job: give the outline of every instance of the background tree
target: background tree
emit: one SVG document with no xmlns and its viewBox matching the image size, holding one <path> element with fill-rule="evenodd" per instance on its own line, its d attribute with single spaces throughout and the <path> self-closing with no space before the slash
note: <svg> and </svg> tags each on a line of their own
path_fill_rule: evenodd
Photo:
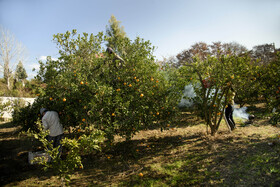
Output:
<svg viewBox="0 0 280 187">
<path fill-rule="evenodd" d="M 24 88 L 24 81 L 28 76 L 24 67 L 21 61 L 20 61 L 17 66 L 16 68 L 15 75 L 15 79 L 17 82 L 20 81 L 22 82 Z"/>
<path fill-rule="evenodd" d="M 252 58 L 257 59 L 258 59 L 260 65 L 266 65 L 268 64 L 275 58 L 277 49 L 275 47 L 274 43 L 270 44 L 266 44 L 254 46 L 251 52 Z"/>
<path fill-rule="evenodd" d="M 124 30 L 124 26 L 121 26 L 120 24 L 121 22 L 117 20 L 115 16 L 113 14 L 109 20 L 109 24 L 106 28 L 107 44 L 106 45 L 107 47 L 111 47 L 117 54 L 122 56 L 124 52 L 124 49 L 121 49 L 120 46 L 123 46 L 119 44 L 123 39 L 127 37 L 126 33 Z"/>
<path fill-rule="evenodd" d="M 12 34 L 7 30 L 2 27 L 0 27 L 0 71 L 3 73 L 5 81 L 9 90 L 11 89 L 11 81 L 12 77 L 13 67 L 19 60 L 23 61 L 24 57 L 25 49 L 21 43 L 16 40 L 13 34 Z"/>
</svg>

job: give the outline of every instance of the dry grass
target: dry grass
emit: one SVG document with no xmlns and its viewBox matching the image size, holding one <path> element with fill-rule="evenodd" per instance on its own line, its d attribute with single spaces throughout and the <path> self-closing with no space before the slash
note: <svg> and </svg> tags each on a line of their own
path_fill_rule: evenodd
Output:
<svg viewBox="0 0 280 187">
<path fill-rule="evenodd" d="M 241 121 L 238 121 L 238 128 L 230 134 L 226 126 L 223 122 L 219 131 L 215 137 L 207 135 L 205 127 L 200 120 L 186 112 L 178 121 L 170 126 L 168 130 L 153 129 L 139 132 L 129 141 L 123 141 L 125 140 L 117 136 L 115 143 L 111 148 L 107 148 L 101 153 L 85 156 L 83 159 L 84 169 L 76 171 L 72 177 L 71 186 L 191 186 L 211 185 L 218 186 L 258 186 L 275 185 L 279 184 L 280 178 L 280 161 L 278 157 L 280 150 L 278 138 L 280 129 L 268 124 L 265 118 L 256 119 L 253 125 L 243 127 Z M 1 149 L 5 151 L 5 154 L 1 151 L 1 171 L 6 170 L 4 163 L 7 160 L 17 161 L 20 168 L 18 173 L 10 169 L 11 178 L 7 177 L 8 173 L 1 173 L 1 182 L 7 186 L 59 186 L 60 182 L 51 172 L 45 173 L 35 166 L 28 166 L 26 163 L 26 152 L 30 146 L 27 139 L 23 139 L 19 140 L 12 132 L 16 130 L 16 127 L 10 127 L 6 124 L 2 124 L 0 129 L 1 137 Z M 139 176 L 140 172 L 144 176 Z"/>
</svg>

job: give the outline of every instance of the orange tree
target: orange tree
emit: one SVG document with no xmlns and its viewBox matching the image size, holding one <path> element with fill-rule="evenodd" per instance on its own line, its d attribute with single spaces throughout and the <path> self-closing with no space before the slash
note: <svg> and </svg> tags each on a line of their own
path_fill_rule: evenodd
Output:
<svg viewBox="0 0 280 187">
<path fill-rule="evenodd" d="M 100 148 L 99 144 L 103 141 L 103 135 L 107 138 L 108 142 L 112 142 L 115 135 L 119 135 L 129 139 L 140 130 L 145 129 L 157 124 L 163 128 L 167 127 L 169 122 L 175 114 L 178 97 L 170 82 L 154 61 L 153 53 L 153 48 L 149 42 L 139 38 L 132 41 L 125 37 L 117 40 L 116 44 L 122 51 L 122 55 L 119 59 L 114 52 L 110 53 L 106 52 L 102 45 L 107 42 L 108 38 L 101 33 L 96 35 L 84 33 L 76 35 L 76 30 L 62 34 L 58 34 L 54 35 L 54 41 L 58 44 L 60 56 L 57 61 L 48 56 L 46 63 L 40 62 L 40 69 L 36 78 L 42 85 L 41 89 L 38 89 L 37 98 L 33 104 L 15 111 L 13 115 L 13 122 L 23 127 L 23 130 L 28 130 L 32 131 L 33 136 L 43 143 L 48 153 L 53 156 L 53 162 L 49 163 L 42 163 L 48 168 L 55 168 L 60 172 L 60 176 L 65 179 L 69 179 L 69 175 L 77 167 L 83 168 L 80 155 L 89 154 L 92 150 Z M 55 110 L 59 113 L 61 122 L 66 130 L 66 139 L 62 143 L 68 153 L 66 159 L 62 160 L 56 156 L 57 148 L 50 152 L 47 148 L 47 143 L 44 138 L 46 134 L 40 129 L 38 119 L 40 117 L 39 111 L 42 106 L 51 110 Z"/>
<path fill-rule="evenodd" d="M 258 78 L 257 78 L 259 82 L 260 83 L 258 88 L 259 88 L 260 95 L 265 99 L 268 105 L 267 105 L 270 110 L 274 109 L 275 113 L 271 119 L 271 123 L 273 124 L 277 124 L 280 120 L 280 107 L 279 109 L 280 103 L 280 76 L 279 78 L 280 70 L 280 54 L 279 52 L 274 56 L 276 57 L 272 60 L 266 65 L 261 65 L 258 69 Z"/>
<path fill-rule="evenodd" d="M 44 82 L 46 86 L 43 92 L 40 93 L 33 107 L 37 110 L 41 107 L 45 107 L 59 112 L 62 123 L 66 129 L 78 135 L 91 125 L 95 128 L 103 131 L 108 140 L 112 141 L 115 135 L 120 135 L 129 139 L 137 132 L 142 129 L 146 129 L 157 122 L 163 129 L 175 113 L 175 108 L 179 95 L 174 93 L 169 81 L 165 79 L 157 64 L 154 62 L 154 58 L 152 54 L 153 48 L 149 42 L 139 38 L 132 41 L 125 37 L 118 40 L 117 45 L 122 45 L 118 48 L 124 49 L 122 59 L 116 58 L 116 54 L 106 52 L 103 46 L 107 39 L 102 33 L 88 35 L 87 33 L 80 34 L 76 35 L 76 30 L 63 34 L 54 35 L 54 41 L 58 44 L 60 57 L 56 60 L 53 60 L 49 57 L 45 63 L 40 62 L 40 70 L 38 73 L 37 79 Z M 29 127 L 33 122 L 27 121 Z"/>
<path fill-rule="evenodd" d="M 229 92 L 232 87 L 238 95 L 240 89 L 240 85 L 243 84 L 244 78 L 246 76 L 250 76 L 253 72 L 251 59 L 246 55 L 242 57 L 238 56 L 225 56 L 223 55 L 219 57 L 209 56 L 208 55 L 207 59 L 202 61 L 195 57 L 193 63 L 182 66 L 179 70 L 183 76 L 190 75 L 194 75 L 191 77 L 194 88 L 196 95 L 193 99 L 199 113 L 201 117 L 205 120 L 207 127 L 209 126 L 211 130 L 211 135 L 215 135 L 220 125 L 224 111 L 229 99 Z"/>
</svg>

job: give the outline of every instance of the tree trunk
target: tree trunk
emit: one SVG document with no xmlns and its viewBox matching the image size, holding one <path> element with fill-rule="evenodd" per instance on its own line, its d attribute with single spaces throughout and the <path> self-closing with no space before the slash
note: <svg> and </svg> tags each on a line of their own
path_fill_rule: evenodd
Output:
<svg viewBox="0 0 280 187">
<path fill-rule="evenodd" d="M 7 86 L 8 90 L 11 90 L 10 77 L 11 76 L 7 76 Z"/>
</svg>

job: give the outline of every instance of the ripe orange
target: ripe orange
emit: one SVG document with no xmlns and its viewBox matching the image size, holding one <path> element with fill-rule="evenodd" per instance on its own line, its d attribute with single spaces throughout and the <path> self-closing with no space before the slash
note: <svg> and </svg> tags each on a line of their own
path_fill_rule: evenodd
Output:
<svg viewBox="0 0 280 187">
<path fill-rule="evenodd" d="M 116 89 L 117 92 L 121 90 L 122 89 Z"/>
<path fill-rule="evenodd" d="M 81 120 L 84 122 L 87 120 L 84 118 Z"/>
<path fill-rule="evenodd" d="M 129 83 L 129 87 L 132 87 L 131 83 L 130 85 Z"/>
<path fill-rule="evenodd" d="M 79 83 L 82 85 L 85 83 L 82 81 Z"/>
<path fill-rule="evenodd" d="M 51 101 L 54 99 L 51 97 L 48 99 Z"/>
<path fill-rule="evenodd" d="M 155 80 L 153 79 L 155 78 L 151 77 L 151 81 Z"/>
<path fill-rule="evenodd" d="M 134 79 L 137 79 L 135 76 Z"/>
<path fill-rule="evenodd" d="M 139 177 L 143 177 L 143 173 L 139 173 Z"/>
<path fill-rule="evenodd" d="M 126 84 L 128 83 L 124 83 L 124 86 L 128 85 Z"/>
<path fill-rule="evenodd" d="M 144 95 L 145 94 L 140 94 L 140 97 L 143 97 Z"/>
<path fill-rule="evenodd" d="M 66 102 L 66 98 L 63 98 L 63 102 Z"/>
<path fill-rule="evenodd" d="M 115 113 L 112 113 L 112 116 L 115 116 Z"/>
<path fill-rule="evenodd" d="M 155 113 L 158 115 L 159 115 L 159 112 Z"/>
</svg>

